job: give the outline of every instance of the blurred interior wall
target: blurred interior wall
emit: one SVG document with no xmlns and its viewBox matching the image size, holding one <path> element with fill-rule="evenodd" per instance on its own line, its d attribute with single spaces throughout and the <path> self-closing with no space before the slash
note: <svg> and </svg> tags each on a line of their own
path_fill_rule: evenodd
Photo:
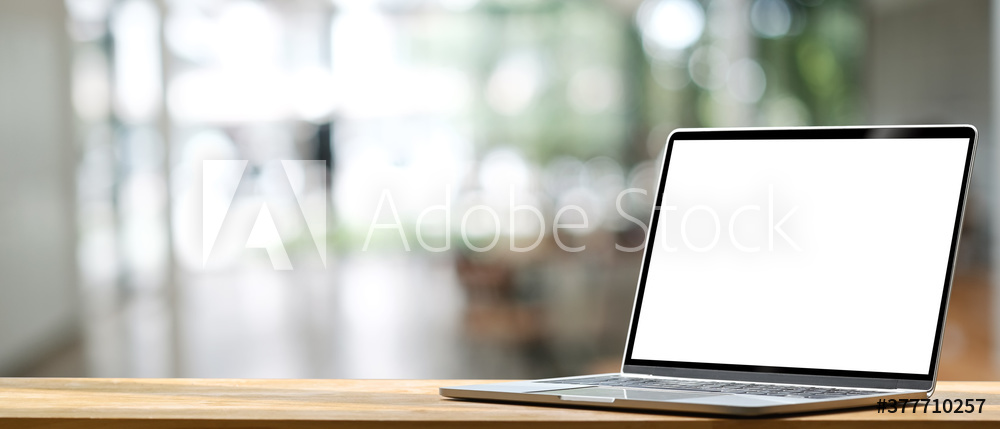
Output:
<svg viewBox="0 0 1000 429">
<path fill-rule="evenodd" d="M 994 237 L 1000 229 L 1000 219 L 996 214 L 996 167 L 1000 162 L 996 157 L 996 122 L 1000 100 L 996 63 L 1000 46 L 997 26 L 1000 22 L 996 1 L 976 0 L 958 2 L 881 0 L 867 3 L 868 37 L 865 89 L 869 121 L 878 124 L 942 123 L 970 123 L 977 127 L 980 133 L 974 173 L 958 258 L 959 262 L 952 296 L 944 342 L 945 352 L 942 362 L 952 361 L 951 368 L 944 366 L 942 376 L 964 379 L 988 379 L 995 376 L 988 368 L 968 369 L 989 364 L 992 357 L 994 368 L 1000 367 L 1000 333 L 997 316 L 1000 305 L 995 268 L 1000 260 L 1000 250 Z M 994 279 L 988 288 L 990 275 Z"/>
<path fill-rule="evenodd" d="M 1000 119 L 1000 0 L 993 0 L 990 5 L 991 9 L 989 14 L 990 20 L 991 66 L 992 87 L 990 92 L 992 99 L 992 109 L 990 119 L 996 124 Z M 1000 276 L 1000 249 L 1000 216 L 993 216 L 991 219 L 993 223 L 992 235 L 994 250 L 991 255 L 991 265 L 992 269 L 991 280 L 992 290 L 996 292 Z M 993 351 L 992 356 L 994 368 L 1000 368 L 1000 351 L 996 349 L 1000 343 L 1000 329 L 995 328 L 1000 324 L 1000 314 L 996 309 L 1000 308 L 1000 293 L 993 292 L 991 302 L 991 317 L 988 322 L 993 329 Z M 988 160 L 991 166 L 1000 165 L 1000 152 L 992 151 Z M 991 183 L 996 181 L 996 172 L 989 177 Z M 996 213 L 996 197 L 993 201 L 994 213 Z"/>
<path fill-rule="evenodd" d="M 899 124 L 956 122 L 973 123 L 983 133 L 990 123 L 990 0 L 969 0 L 958 3 L 938 1 L 901 1 L 881 0 L 867 3 L 868 34 L 867 59 L 863 69 L 866 77 L 864 98 L 867 102 L 868 117 L 874 124 Z"/>
<path fill-rule="evenodd" d="M 864 67 L 864 94 L 868 121 L 873 124 L 926 124 L 965 123 L 975 125 L 980 133 L 976 162 L 961 244 L 958 272 L 984 271 L 990 263 L 991 248 L 990 231 L 995 229 L 991 207 L 994 203 L 993 159 L 995 128 L 992 121 L 991 62 L 996 48 L 991 46 L 991 0 L 971 0 L 959 2 L 879 0 L 865 3 L 866 7 L 868 42 Z"/>
<path fill-rule="evenodd" d="M 36 0 L 32 1 L 0 1 L 0 375 L 16 374 L 35 365 L 38 359 L 75 338 L 77 322 L 76 275 L 73 202 L 75 198 L 74 186 L 75 152 L 73 142 L 69 80 L 69 44 L 63 0 Z"/>
</svg>

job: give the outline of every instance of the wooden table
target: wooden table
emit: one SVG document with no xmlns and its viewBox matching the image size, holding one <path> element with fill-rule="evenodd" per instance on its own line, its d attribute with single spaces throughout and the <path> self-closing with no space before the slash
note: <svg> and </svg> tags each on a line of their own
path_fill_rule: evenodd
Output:
<svg viewBox="0 0 1000 429">
<path fill-rule="evenodd" d="M 230 380 L 208 379 L 0 379 L 0 429 L 29 428 L 322 428 L 441 427 L 464 428 L 476 427 L 539 428 L 656 428 L 667 427 L 690 428 L 746 427 L 759 428 L 808 427 L 824 428 L 911 427 L 1000 427 L 1000 382 L 939 382 L 936 399 L 983 398 L 987 401 L 982 414 L 880 413 L 870 409 L 771 419 L 734 419 L 473 402 L 445 399 L 436 394 L 438 386 L 472 384 L 480 381 L 446 380 Z"/>
</svg>

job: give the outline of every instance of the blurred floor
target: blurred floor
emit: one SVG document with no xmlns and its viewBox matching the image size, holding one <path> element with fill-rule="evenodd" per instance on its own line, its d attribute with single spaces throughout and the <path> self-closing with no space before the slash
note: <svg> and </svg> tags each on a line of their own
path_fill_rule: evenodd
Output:
<svg viewBox="0 0 1000 429">
<path fill-rule="evenodd" d="M 559 305 L 541 305 L 550 315 L 530 320 L 536 326 L 523 342 L 503 329 L 502 306 L 490 310 L 476 309 L 460 279 L 463 275 L 450 258 L 399 257 L 387 266 L 381 256 L 356 255 L 333 262 L 327 270 L 276 271 L 269 269 L 239 270 L 240 274 L 222 273 L 185 276 L 178 301 L 181 377 L 305 378 L 526 378 L 589 372 L 618 371 L 623 334 L 580 338 L 588 332 L 572 332 L 572 327 L 551 318 L 566 318 L 567 312 L 594 315 L 627 307 L 626 298 L 615 303 L 579 278 L 551 282 L 549 289 Z M 156 362 L 170 360 L 167 348 L 156 347 L 158 331 L 145 329 L 148 337 L 130 343 L 143 329 L 135 326 L 156 326 L 156 312 L 123 311 L 114 323 L 87 321 L 97 325 L 95 342 L 116 345 L 105 352 L 116 350 L 128 356 L 115 356 L 111 353 L 84 354 L 82 344 L 73 344 L 24 372 L 22 376 L 167 376 L 169 371 L 158 373 Z M 989 318 L 990 289 L 987 275 L 970 273 L 957 275 L 949 309 L 939 380 L 998 380 L 1000 375 L 992 366 L 992 345 Z M 565 294 L 592 298 L 573 304 L 558 296 Z M 624 260 L 619 271 L 603 278 L 628 277 Z M 605 320 L 619 331 L 626 327 L 627 313 L 621 323 Z M 469 324 L 476 320 L 493 325 L 492 331 Z M 631 296 L 624 286 L 611 295 Z M 583 290 L 570 291 L 566 284 L 577 284 Z M 574 271 L 563 266 L 554 268 L 559 272 Z M 588 313 L 579 305 L 596 307 Z M 503 341 L 482 335 L 498 335 Z M 133 363 L 108 370 L 123 362 Z"/>
<path fill-rule="evenodd" d="M 988 275 L 984 273 L 966 273 L 956 275 L 949 308 L 938 380 L 1000 380 L 1000 374 L 993 365 L 994 360 L 990 308 L 992 293 Z M 900 325 L 905 327 L 905 322 Z"/>
<path fill-rule="evenodd" d="M 225 273 L 192 275 L 182 288 L 180 304 L 182 373 L 192 377 L 341 378 L 412 378 L 424 373 L 454 377 L 460 354 L 459 317 L 462 306 L 461 291 L 448 261 L 431 258 L 387 258 L 383 255 L 356 255 L 335 261 L 327 269 L 286 271 L 275 271 L 269 267 Z"/>
</svg>

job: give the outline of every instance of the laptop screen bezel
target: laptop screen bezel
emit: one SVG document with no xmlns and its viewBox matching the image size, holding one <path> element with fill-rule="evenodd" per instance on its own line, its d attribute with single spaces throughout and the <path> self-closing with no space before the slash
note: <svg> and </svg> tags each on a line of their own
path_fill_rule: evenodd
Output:
<svg viewBox="0 0 1000 429">
<path fill-rule="evenodd" d="M 677 129 L 667 139 L 654 207 L 647 234 L 641 271 L 629 327 L 629 334 L 622 367 L 623 373 L 700 378 L 717 378 L 735 380 L 896 388 L 931 389 L 937 373 L 943 333 L 963 218 L 976 148 L 977 132 L 972 125 L 937 125 L 931 126 L 875 127 L 808 127 L 786 128 L 716 129 Z M 919 374 L 800 368 L 633 359 L 632 355 L 647 276 L 653 248 L 651 244 L 656 232 L 658 217 L 675 141 L 710 140 L 780 140 L 865 139 L 925 139 L 929 138 L 963 138 L 969 140 L 949 256 L 931 357 L 926 374 Z M 886 327 L 886 332 L 892 332 L 890 327 Z"/>
</svg>

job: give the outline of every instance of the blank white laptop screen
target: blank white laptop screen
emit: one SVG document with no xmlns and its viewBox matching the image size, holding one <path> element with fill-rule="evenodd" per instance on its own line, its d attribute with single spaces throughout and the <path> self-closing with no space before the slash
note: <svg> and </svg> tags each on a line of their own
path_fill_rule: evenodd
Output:
<svg viewBox="0 0 1000 429">
<path fill-rule="evenodd" d="M 631 357 L 643 360 L 917 374 L 926 374 L 930 365 L 970 139 L 906 139 L 810 140 L 690 140 L 673 142 Z"/>
</svg>

